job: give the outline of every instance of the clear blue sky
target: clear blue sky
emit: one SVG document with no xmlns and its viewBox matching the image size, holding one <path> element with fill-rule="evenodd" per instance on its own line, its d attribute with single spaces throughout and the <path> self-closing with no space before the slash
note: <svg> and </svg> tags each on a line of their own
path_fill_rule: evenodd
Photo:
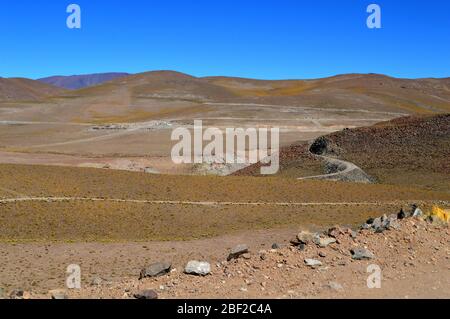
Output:
<svg viewBox="0 0 450 319">
<path fill-rule="evenodd" d="M 118 71 L 134 73 L 153 70 L 170 69 L 198 76 L 223 75 L 270 79 L 293 78 L 315 78 L 344 73 L 381 73 L 399 77 L 450 77 L 450 1 L 444 0 L 257 0 L 0 0 L 0 77 L 36 77 Z M 82 7 L 82 30 L 71 30 L 66 27 L 66 7 L 73 2 Z M 366 27 L 366 8 L 371 3 L 378 3 L 382 9 L 382 30 L 371 30 Z"/>
</svg>

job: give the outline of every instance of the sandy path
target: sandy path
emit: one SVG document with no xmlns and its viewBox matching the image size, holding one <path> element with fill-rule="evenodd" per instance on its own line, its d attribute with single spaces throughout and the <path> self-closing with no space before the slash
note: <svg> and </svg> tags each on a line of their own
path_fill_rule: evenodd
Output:
<svg viewBox="0 0 450 319">
<path fill-rule="evenodd" d="M 440 203 L 443 201 L 433 200 L 398 200 L 394 201 L 362 202 L 226 202 L 204 201 L 168 201 L 146 200 L 123 199 L 101 198 L 69 197 L 28 197 L 24 194 L 23 197 L 4 199 L 0 199 L 0 203 L 7 204 L 7 203 L 26 202 L 56 202 L 79 201 L 109 202 L 126 203 L 131 203 L 152 204 L 159 205 L 163 204 L 174 205 L 214 206 L 328 206 L 371 205 L 369 206 L 405 204 L 413 202 L 416 203 Z"/>
</svg>

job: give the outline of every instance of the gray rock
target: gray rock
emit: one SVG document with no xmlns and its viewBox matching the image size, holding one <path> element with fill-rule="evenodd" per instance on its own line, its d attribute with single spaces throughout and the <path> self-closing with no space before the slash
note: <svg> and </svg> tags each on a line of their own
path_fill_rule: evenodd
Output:
<svg viewBox="0 0 450 319">
<path fill-rule="evenodd" d="M 376 230 L 382 227 L 383 221 L 381 217 L 378 217 L 377 219 L 376 217 L 371 225 L 371 227 L 375 229 Z"/>
<path fill-rule="evenodd" d="M 209 263 L 207 262 L 191 261 L 190 260 L 185 268 L 185 273 L 188 274 L 196 275 L 200 276 L 204 276 L 208 275 L 211 271 L 211 267 Z"/>
<path fill-rule="evenodd" d="M 324 238 L 317 236 L 313 239 L 313 242 L 317 245 L 322 248 L 326 248 L 328 246 L 333 243 L 336 243 L 336 239 L 330 237 Z"/>
<path fill-rule="evenodd" d="M 329 228 L 327 232 L 328 236 L 331 237 L 336 238 L 340 235 L 344 233 L 343 232 L 341 228 L 337 226 L 334 227 L 330 228 Z"/>
<path fill-rule="evenodd" d="M 305 259 L 304 261 L 307 266 L 314 268 L 321 266 L 322 266 L 322 262 L 319 261 L 314 259 Z"/>
<path fill-rule="evenodd" d="M 301 231 L 297 236 L 298 241 L 301 243 L 306 245 L 313 241 L 317 234 L 306 231 Z"/>
<path fill-rule="evenodd" d="M 153 290 L 147 289 L 135 294 L 134 295 L 135 298 L 138 299 L 155 300 L 158 299 L 158 293 Z"/>
<path fill-rule="evenodd" d="M 172 267 L 171 263 L 162 262 L 158 262 L 151 265 L 147 267 L 142 269 L 140 275 L 139 279 L 141 280 L 141 279 L 149 277 L 157 277 L 162 276 L 168 273 Z"/>
<path fill-rule="evenodd" d="M 401 225 L 400 227 L 400 224 L 397 219 L 395 220 L 393 220 L 389 222 L 388 229 L 396 229 L 394 230 L 400 229 Z"/>
<path fill-rule="evenodd" d="M 362 248 L 355 248 L 351 250 L 352 258 L 352 259 L 357 260 L 372 259 L 375 257 L 373 253 L 366 249 Z"/>
<path fill-rule="evenodd" d="M 242 255 L 248 253 L 249 250 L 247 245 L 238 245 L 232 249 L 227 259 L 227 261 L 231 261 L 230 260 L 239 258 Z"/>
<path fill-rule="evenodd" d="M 352 239 L 356 239 L 358 234 L 356 231 L 352 231 L 351 230 L 350 235 Z"/>
<path fill-rule="evenodd" d="M 413 217 L 418 218 L 423 217 L 424 215 L 423 211 L 419 208 L 416 208 L 413 214 Z"/>
<path fill-rule="evenodd" d="M 0 288 L 0 299 L 3 299 L 5 296 L 5 290 L 2 288 Z"/>
<path fill-rule="evenodd" d="M 10 292 L 12 293 L 9 294 L 9 298 L 12 299 L 23 299 L 24 293 L 24 291 L 19 289 L 16 289 Z"/>
<path fill-rule="evenodd" d="M 272 249 L 280 249 L 281 247 L 278 243 L 274 243 L 272 246 Z"/>
</svg>

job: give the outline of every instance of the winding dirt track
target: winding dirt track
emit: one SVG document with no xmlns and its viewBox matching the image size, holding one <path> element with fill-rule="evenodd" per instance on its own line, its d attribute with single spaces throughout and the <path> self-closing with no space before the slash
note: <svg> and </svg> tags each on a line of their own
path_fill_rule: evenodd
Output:
<svg viewBox="0 0 450 319">
<path fill-rule="evenodd" d="M 314 156 L 322 159 L 328 163 L 333 164 L 340 168 L 341 168 L 338 172 L 326 174 L 311 176 L 298 178 L 298 180 L 315 179 L 327 180 L 331 180 L 338 181 L 343 180 L 354 172 L 358 173 L 360 176 L 365 175 L 365 172 L 359 167 L 353 163 L 342 160 L 321 155 L 314 154 L 310 152 L 310 154 Z M 363 177 L 359 182 L 365 182 L 370 183 L 369 177 L 365 181 Z"/>
</svg>

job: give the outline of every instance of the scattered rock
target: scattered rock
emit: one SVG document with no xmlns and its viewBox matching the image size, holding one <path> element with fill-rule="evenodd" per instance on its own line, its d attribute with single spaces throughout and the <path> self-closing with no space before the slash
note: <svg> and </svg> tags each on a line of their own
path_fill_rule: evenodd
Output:
<svg viewBox="0 0 450 319">
<path fill-rule="evenodd" d="M 146 289 L 148 290 L 144 290 L 138 293 L 134 294 L 134 298 L 139 299 L 154 300 L 158 299 L 158 294 L 154 290 Z"/>
<path fill-rule="evenodd" d="M 211 273 L 211 265 L 207 262 L 191 261 L 190 260 L 185 268 L 185 273 L 188 274 L 200 276 L 205 276 Z"/>
<path fill-rule="evenodd" d="M 321 248 L 325 248 L 331 244 L 336 243 L 336 239 L 330 237 L 324 238 L 317 236 L 313 239 L 313 242 Z"/>
<path fill-rule="evenodd" d="M 297 248 L 299 251 L 304 251 L 306 249 L 306 245 L 302 243 L 298 245 Z"/>
<path fill-rule="evenodd" d="M 327 256 L 326 253 L 325 253 L 321 251 L 320 253 L 319 251 L 319 256 L 323 258 L 325 258 Z"/>
<path fill-rule="evenodd" d="M 24 293 L 24 291 L 19 289 L 16 289 L 10 292 L 12 293 L 9 294 L 9 298 L 12 299 L 23 299 Z"/>
<path fill-rule="evenodd" d="M 68 297 L 66 291 L 62 289 L 54 289 L 56 290 L 51 290 L 47 293 L 50 295 L 51 299 L 58 300 L 68 299 Z"/>
<path fill-rule="evenodd" d="M 304 261 L 307 266 L 314 268 L 321 266 L 322 266 L 322 262 L 319 261 L 314 259 L 305 259 Z"/>
<path fill-rule="evenodd" d="M 363 248 L 355 248 L 351 250 L 352 258 L 352 259 L 357 260 L 372 259 L 375 257 L 374 254 L 367 249 Z"/>
<path fill-rule="evenodd" d="M 297 239 L 300 244 L 304 244 L 306 245 L 313 241 L 317 234 L 306 231 L 302 231 L 297 235 Z"/>
<path fill-rule="evenodd" d="M 3 299 L 5 295 L 5 290 L 2 288 L 0 288 L 0 299 Z"/>
<path fill-rule="evenodd" d="M 231 260 L 239 258 L 242 255 L 248 253 L 249 250 L 247 245 L 238 245 L 232 249 L 227 259 L 227 261 L 231 261 Z"/>
<path fill-rule="evenodd" d="M 398 219 L 401 220 L 406 218 L 407 216 L 403 209 L 401 209 L 397 216 Z"/>
<path fill-rule="evenodd" d="M 274 243 L 271 248 L 274 249 L 281 249 L 281 247 L 278 243 Z"/>
<path fill-rule="evenodd" d="M 358 233 L 357 232 L 352 230 L 350 233 L 350 235 L 352 239 L 356 239 L 358 235 Z"/>
<path fill-rule="evenodd" d="M 423 211 L 419 208 L 416 208 L 413 213 L 413 217 L 418 218 L 423 217 L 424 215 Z"/>
<path fill-rule="evenodd" d="M 142 269 L 140 275 L 139 279 L 141 280 L 141 279 L 149 277 L 157 277 L 162 276 L 170 272 L 171 267 L 171 263 L 162 262 L 158 262 L 151 265 L 147 267 Z"/>
<path fill-rule="evenodd" d="M 329 229 L 328 229 L 327 233 L 329 237 L 337 238 L 338 236 L 342 234 L 342 230 L 338 227 L 333 227 Z"/>
<path fill-rule="evenodd" d="M 369 218 L 366 222 L 366 224 L 371 225 L 374 223 L 375 219 L 373 218 Z"/>
</svg>

